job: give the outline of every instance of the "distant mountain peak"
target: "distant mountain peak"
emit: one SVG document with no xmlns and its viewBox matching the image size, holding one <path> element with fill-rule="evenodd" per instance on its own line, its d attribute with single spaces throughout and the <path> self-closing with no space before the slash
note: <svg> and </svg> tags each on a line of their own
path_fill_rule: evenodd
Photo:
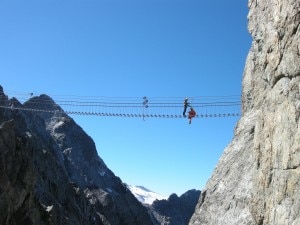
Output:
<svg viewBox="0 0 300 225">
<path fill-rule="evenodd" d="M 57 110 L 63 111 L 60 106 L 57 105 L 51 97 L 45 94 L 43 94 L 39 96 L 34 96 L 24 103 L 24 107 L 31 108 L 35 109 L 48 110 L 52 111 Z"/>
<path fill-rule="evenodd" d="M 159 200 L 166 199 L 166 197 L 163 197 L 163 196 L 148 189 L 143 186 L 141 186 L 127 185 L 128 188 L 132 193 L 141 203 L 151 205 L 155 200 Z"/>
</svg>

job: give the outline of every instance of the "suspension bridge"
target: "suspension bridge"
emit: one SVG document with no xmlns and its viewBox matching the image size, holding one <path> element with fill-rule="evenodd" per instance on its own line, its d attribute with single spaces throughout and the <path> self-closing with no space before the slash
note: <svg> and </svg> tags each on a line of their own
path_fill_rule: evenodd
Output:
<svg viewBox="0 0 300 225">
<path fill-rule="evenodd" d="M 14 93 L 15 98 L 24 104 L 18 104 L 11 99 L 4 98 L 0 99 L 0 108 L 36 112 L 59 113 L 88 116 L 130 117 L 153 118 L 184 118 L 183 111 L 183 102 L 186 97 L 117 97 L 95 96 L 58 95 L 51 96 L 51 99 L 45 95 L 40 95 L 39 97 L 35 97 L 32 93 Z M 240 116 L 240 96 L 234 95 L 236 96 L 199 96 L 189 97 L 189 104 L 196 112 L 196 118 L 230 117 L 236 117 Z"/>
</svg>

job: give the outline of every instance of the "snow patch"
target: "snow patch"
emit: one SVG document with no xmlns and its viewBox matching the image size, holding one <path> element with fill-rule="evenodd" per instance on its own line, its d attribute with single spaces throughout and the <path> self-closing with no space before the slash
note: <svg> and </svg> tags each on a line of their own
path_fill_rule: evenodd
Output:
<svg viewBox="0 0 300 225">
<path fill-rule="evenodd" d="M 140 202 L 144 204 L 148 204 L 150 205 L 156 200 L 158 200 L 167 199 L 167 198 L 146 188 L 142 186 L 137 186 L 127 185 L 128 188 L 132 193 Z"/>
<path fill-rule="evenodd" d="M 46 209 L 44 209 L 48 212 L 49 212 L 53 209 L 53 205 L 49 205 L 51 206 L 46 206 Z"/>
<path fill-rule="evenodd" d="M 53 125 L 53 130 L 54 130 L 64 125 L 64 122 L 63 121 L 59 121 Z"/>
<path fill-rule="evenodd" d="M 72 146 L 71 148 L 65 148 L 67 149 L 63 150 L 63 154 L 67 155 L 71 154 L 72 150 Z"/>
<path fill-rule="evenodd" d="M 104 177 L 106 173 L 107 172 L 101 171 L 103 172 L 99 171 L 98 172 L 101 177 Z"/>
<path fill-rule="evenodd" d="M 110 193 L 112 193 L 112 190 L 110 188 L 106 188 L 106 190 Z"/>
</svg>

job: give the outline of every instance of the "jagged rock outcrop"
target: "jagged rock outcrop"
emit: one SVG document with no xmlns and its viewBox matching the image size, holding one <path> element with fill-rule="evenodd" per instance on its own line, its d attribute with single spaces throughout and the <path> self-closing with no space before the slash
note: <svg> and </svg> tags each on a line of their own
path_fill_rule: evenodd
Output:
<svg viewBox="0 0 300 225">
<path fill-rule="evenodd" d="M 109 170 L 97 153 L 94 142 L 71 118 L 61 111 L 60 107 L 55 104 L 52 99 L 45 95 L 33 98 L 23 104 L 14 99 L 8 99 L 0 85 L 0 220 L 0 224 L 14 224 L 23 225 L 38 224 L 89 225 L 93 224 L 102 225 L 153 225 L 147 210 L 133 195 L 127 188 L 125 184 Z M 23 110 L 30 107 L 31 111 Z"/>
<path fill-rule="evenodd" d="M 249 0 L 248 28 L 253 38 L 252 46 L 247 58 L 243 79 L 242 107 L 243 115 L 237 125 L 233 140 L 225 150 L 204 190 L 203 190 L 195 212 L 189 224 L 194 225 L 300 225 L 300 126 L 299 122 L 300 106 L 300 0 Z"/>
<path fill-rule="evenodd" d="M 175 194 L 170 195 L 170 197 L 166 200 L 155 200 L 152 205 L 148 206 L 149 210 L 157 222 L 157 225 L 187 225 L 189 221 L 195 210 L 196 205 L 200 195 L 200 191 L 196 190 L 190 190 L 183 194 L 179 197 Z"/>
</svg>

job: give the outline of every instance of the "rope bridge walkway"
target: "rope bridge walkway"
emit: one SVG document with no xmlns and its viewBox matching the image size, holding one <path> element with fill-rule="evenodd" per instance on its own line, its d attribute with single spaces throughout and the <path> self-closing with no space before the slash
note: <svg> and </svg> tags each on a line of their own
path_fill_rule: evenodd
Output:
<svg viewBox="0 0 300 225">
<path fill-rule="evenodd" d="M 19 94 L 18 100 L 25 103 L 21 104 L 17 104 L 17 100 L 15 98 L 16 104 L 13 104 L 14 100 L 0 99 L 0 108 L 4 108 L 6 109 L 48 113 L 63 113 L 76 115 L 91 116 L 131 117 L 152 118 L 184 118 L 183 113 L 183 102 L 186 97 L 156 97 L 152 98 L 144 97 L 132 97 L 128 98 L 120 97 L 79 96 L 69 95 L 64 96 L 60 95 L 53 96 L 53 100 L 46 95 L 42 95 L 34 98 L 32 92 L 28 99 L 28 94 Z M 189 104 L 196 112 L 196 118 L 223 117 L 233 117 L 240 116 L 240 96 L 200 96 L 198 97 L 189 97 Z M 189 108 L 188 106 L 187 113 Z"/>
</svg>

